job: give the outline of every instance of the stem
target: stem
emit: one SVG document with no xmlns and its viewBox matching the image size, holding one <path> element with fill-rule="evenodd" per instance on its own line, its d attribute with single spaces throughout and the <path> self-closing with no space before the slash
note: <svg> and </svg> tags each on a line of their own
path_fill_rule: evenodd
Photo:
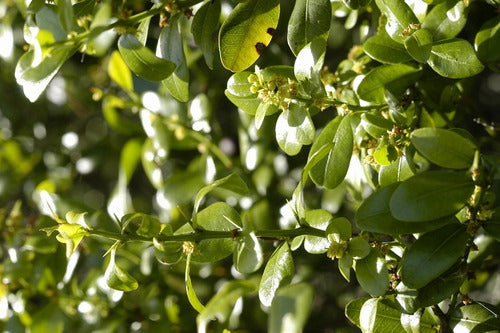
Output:
<svg viewBox="0 0 500 333">
<path fill-rule="evenodd" d="M 447 316 L 446 316 L 438 305 L 434 305 L 433 304 L 432 309 L 435 315 L 439 318 L 440 322 L 440 332 L 445 333 L 452 333 L 452 331 L 449 325 Z"/>
<path fill-rule="evenodd" d="M 191 233 L 176 235 L 162 235 L 156 238 L 160 241 L 188 241 L 197 242 L 208 239 L 217 239 L 236 238 L 241 236 L 241 231 L 220 231 L 198 230 Z M 256 237 L 260 238 L 282 240 L 290 239 L 297 236 L 308 235 L 320 237 L 325 237 L 325 232 L 322 230 L 310 227 L 300 227 L 302 228 L 281 230 L 282 229 L 264 230 L 260 230 L 254 231 Z M 153 239 L 136 235 L 116 233 L 100 230 L 93 229 L 88 231 L 88 236 L 95 236 L 122 241 L 122 242 L 133 241 L 152 242 Z"/>
</svg>

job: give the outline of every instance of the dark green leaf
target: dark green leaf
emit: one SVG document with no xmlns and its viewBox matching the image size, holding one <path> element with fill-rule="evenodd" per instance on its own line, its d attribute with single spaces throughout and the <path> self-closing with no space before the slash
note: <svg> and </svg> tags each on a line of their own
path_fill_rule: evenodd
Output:
<svg viewBox="0 0 500 333">
<path fill-rule="evenodd" d="M 419 288 L 424 286 L 439 276 L 452 266 L 464 253 L 467 241 L 469 237 L 463 225 L 451 224 L 434 231 L 429 232 L 423 235 L 405 251 L 401 265 L 401 277 L 406 286 L 413 288 Z"/>
<path fill-rule="evenodd" d="M 73 9 L 72 2 L 71 0 L 57 0 L 56 5 L 57 3 L 57 9 L 59 20 L 59 21 L 64 29 L 68 32 L 72 31 L 73 30 L 74 22 L 74 13 Z"/>
<path fill-rule="evenodd" d="M 379 66 L 370 71 L 363 79 L 357 88 L 356 92 L 361 99 L 374 103 L 382 104 L 386 102 L 385 90 L 387 90 L 396 96 L 402 95 L 406 88 L 411 85 L 422 75 L 420 70 L 404 64 L 394 64 L 392 65 L 385 65 Z"/>
<path fill-rule="evenodd" d="M 461 269 L 450 272 L 446 272 L 426 285 L 418 290 L 418 294 L 415 300 L 418 307 L 427 307 L 432 305 L 437 304 L 446 299 L 450 297 L 450 295 L 458 291 L 460 287 L 466 279 L 466 275 L 459 270 Z"/>
<path fill-rule="evenodd" d="M 147 80 L 154 81 L 160 81 L 170 76 L 175 69 L 176 65 L 170 61 L 156 57 L 151 50 L 140 43 L 134 35 L 128 34 L 121 36 L 118 42 L 119 51 L 128 67 L 138 76 Z"/>
<path fill-rule="evenodd" d="M 378 180 L 380 186 L 386 186 L 398 182 L 403 181 L 411 177 L 416 174 L 416 167 L 412 159 L 408 154 L 403 154 L 405 155 L 400 156 L 392 163 L 388 165 L 382 165 L 379 170 L 379 176 Z"/>
<path fill-rule="evenodd" d="M 410 222 L 420 222 L 433 220 L 455 214 L 465 206 L 474 189 L 474 185 L 470 175 L 464 172 L 428 171 L 410 178 L 399 185 L 392 195 L 390 202 L 390 209 L 393 216 L 397 219 Z"/>
<path fill-rule="evenodd" d="M 390 38 L 385 32 L 386 31 L 381 31 L 376 35 L 369 38 L 363 45 L 364 52 L 369 56 L 374 59 L 382 63 L 394 64 L 399 63 L 403 63 L 411 60 L 412 58 L 405 49 L 402 44 L 399 43 Z"/>
<path fill-rule="evenodd" d="M 185 271 L 185 279 L 186 293 L 189 301 L 191 305 L 197 312 L 201 314 L 201 313 L 205 312 L 205 308 L 203 305 L 200 301 L 193 287 L 191 278 L 190 274 L 191 258 L 192 254 L 188 254 L 187 257 Z"/>
<path fill-rule="evenodd" d="M 436 5 L 427 15 L 422 24 L 422 28 L 429 30 L 432 34 L 435 41 L 453 38 L 460 33 L 467 21 L 467 17 L 468 9 L 463 1 L 451 0 L 447 0 Z"/>
<path fill-rule="evenodd" d="M 278 290 L 272 302 L 268 323 L 268 332 L 275 332 L 300 333 L 302 332 L 310 313 L 314 295 L 314 291 L 312 286 L 303 282 L 302 283 L 294 284 L 286 286 Z"/>
<path fill-rule="evenodd" d="M 206 2 L 202 7 L 199 8 L 194 17 L 192 22 L 191 29 L 195 42 L 199 46 L 203 53 L 205 61 L 209 68 L 213 69 L 213 63 L 214 53 L 217 47 L 217 32 L 221 10 L 221 1 L 218 0 Z"/>
<path fill-rule="evenodd" d="M 446 168 L 461 169 L 470 168 L 473 161 L 475 152 L 477 148 L 474 142 L 451 130 L 436 128 L 420 128 L 412 132 L 411 137 L 411 142 L 419 152 L 431 162 Z"/>
<path fill-rule="evenodd" d="M 326 0 L 315 1 L 305 0 L 297 0 L 296 2 L 288 24 L 288 30 L 287 34 L 289 47 L 296 56 L 297 56 L 304 46 L 311 42 L 314 38 L 318 37 L 324 40 L 328 38 L 330 28 L 331 14 L 331 6 L 330 1 Z"/>
<path fill-rule="evenodd" d="M 461 39 L 450 39 L 439 42 L 433 44 L 428 63 L 434 71 L 445 77 L 458 79 L 473 76 L 480 73 L 485 68 L 477 58 L 472 46 L 468 41 Z"/>
<path fill-rule="evenodd" d="M 313 182 L 328 189 L 332 189 L 338 186 L 344 179 L 348 169 L 352 153 L 353 145 L 353 136 L 349 116 L 343 117 L 339 116 L 329 123 L 318 136 L 312 146 L 309 154 L 309 158 L 324 145 L 334 143 L 329 153 L 311 169 L 310 176 Z"/>
<path fill-rule="evenodd" d="M 292 255 L 288 243 L 283 242 L 273 253 L 266 266 L 263 273 L 259 288 L 259 298 L 262 304 L 266 306 L 270 306 L 275 296 L 276 292 L 280 286 L 285 286 L 290 283 L 295 272 L 295 267 Z"/>
<path fill-rule="evenodd" d="M 487 221 L 483 226 L 487 234 L 491 236 L 497 240 L 498 241 L 500 241 L 500 207 L 496 207 L 494 214 L 491 219 L 491 220 Z"/>
<path fill-rule="evenodd" d="M 280 5 L 279 0 L 256 0 L 241 2 L 235 7 L 221 27 L 219 35 L 219 45 L 221 60 L 224 67 L 234 72 L 238 72 L 244 70 L 253 64 L 264 50 L 268 46 L 277 27 L 280 10 Z"/>
<path fill-rule="evenodd" d="M 372 247 L 370 254 L 364 258 L 356 261 L 354 268 L 356 273 L 356 277 L 362 289 L 374 297 L 381 296 L 385 294 L 389 287 L 389 277 L 388 272 L 384 258 L 380 257 L 379 251 Z"/>
<path fill-rule="evenodd" d="M 457 219 L 453 217 L 447 217 L 437 220 L 426 222 L 421 222 L 417 223 L 400 221 L 392 217 L 389 204 L 392 196 L 399 184 L 395 183 L 380 189 L 367 198 L 358 209 L 356 213 L 356 223 L 362 230 L 385 234 L 393 234 L 395 235 L 430 231 L 450 223 L 458 223 Z"/>
<path fill-rule="evenodd" d="M 264 261 L 263 251 L 258 239 L 253 232 L 247 232 L 239 238 L 236 247 L 235 251 L 233 253 L 233 260 L 235 268 L 241 273 L 245 274 L 249 274 L 254 272 L 258 270 L 262 265 Z"/>
<path fill-rule="evenodd" d="M 475 48 L 479 59 L 489 64 L 493 68 L 498 71 L 500 66 L 499 67 L 500 53 L 500 17 L 497 16 L 485 22 L 481 27 L 475 38 Z"/>
<path fill-rule="evenodd" d="M 393 126 L 394 126 L 393 122 L 385 118 L 381 115 L 377 115 L 372 113 L 366 112 L 361 115 L 361 125 L 365 131 L 373 137 L 377 139 L 383 136 L 387 135 L 388 131 L 392 130 Z"/>
<path fill-rule="evenodd" d="M 361 297 L 363 298 L 358 298 L 351 301 L 346 305 L 345 310 L 345 314 L 348 319 L 354 324 L 358 327 L 360 327 L 360 315 L 361 309 L 364 303 L 370 299 L 371 298 L 365 297 Z"/>
</svg>

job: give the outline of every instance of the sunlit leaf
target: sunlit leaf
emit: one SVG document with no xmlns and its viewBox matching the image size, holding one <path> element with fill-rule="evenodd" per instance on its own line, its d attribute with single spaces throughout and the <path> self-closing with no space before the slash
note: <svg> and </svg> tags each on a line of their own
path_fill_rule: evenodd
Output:
<svg viewBox="0 0 500 333">
<path fill-rule="evenodd" d="M 268 321 L 268 331 L 271 332 L 293 333 L 294 332 L 298 333 L 302 332 L 310 313 L 313 301 L 314 291 L 312 286 L 303 282 L 302 283 L 294 284 L 286 286 L 278 290 L 272 302 L 271 308 Z"/>
</svg>

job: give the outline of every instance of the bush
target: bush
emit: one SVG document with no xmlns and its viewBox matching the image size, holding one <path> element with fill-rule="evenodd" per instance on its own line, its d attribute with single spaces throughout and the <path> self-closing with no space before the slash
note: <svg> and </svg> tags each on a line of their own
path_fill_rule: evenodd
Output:
<svg viewBox="0 0 500 333">
<path fill-rule="evenodd" d="M 0 197 L 3 209 L 0 217 L 1 245 L 0 327 L 5 331 L 58 332 L 192 331 L 279 332 L 321 331 L 406 332 L 500 332 L 498 283 L 499 273 L 500 208 L 495 201 L 500 189 L 500 167 L 497 110 L 500 106 L 500 4 L 494 0 L 345 0 L 289 1 L 269 0 L 163 0 L 150 3 L 140 1 L 36 0 L 0 2 L 1 78 Z"/>
</svg>

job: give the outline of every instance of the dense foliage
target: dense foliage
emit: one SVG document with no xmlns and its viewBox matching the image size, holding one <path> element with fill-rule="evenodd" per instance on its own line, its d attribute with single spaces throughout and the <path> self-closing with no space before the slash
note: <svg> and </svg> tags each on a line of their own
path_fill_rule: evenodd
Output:
<svg viewBox="0 0 500 333">
<path fill-rule="evenodd" d="M 1 0 L 0 5 L 0 85 L 0 238 L 0 329 L 11 332 L 129 332 L 198 332 L 230 330 L 237 332 L 361 331 L 366 332 L 499 332 L 500 230 L 500 165 L 498 131 L 500 100 L 500 3 L 496 0 L 245 0 L 156 0 L 152 2 L 133 0 Z"/>
</svg>

